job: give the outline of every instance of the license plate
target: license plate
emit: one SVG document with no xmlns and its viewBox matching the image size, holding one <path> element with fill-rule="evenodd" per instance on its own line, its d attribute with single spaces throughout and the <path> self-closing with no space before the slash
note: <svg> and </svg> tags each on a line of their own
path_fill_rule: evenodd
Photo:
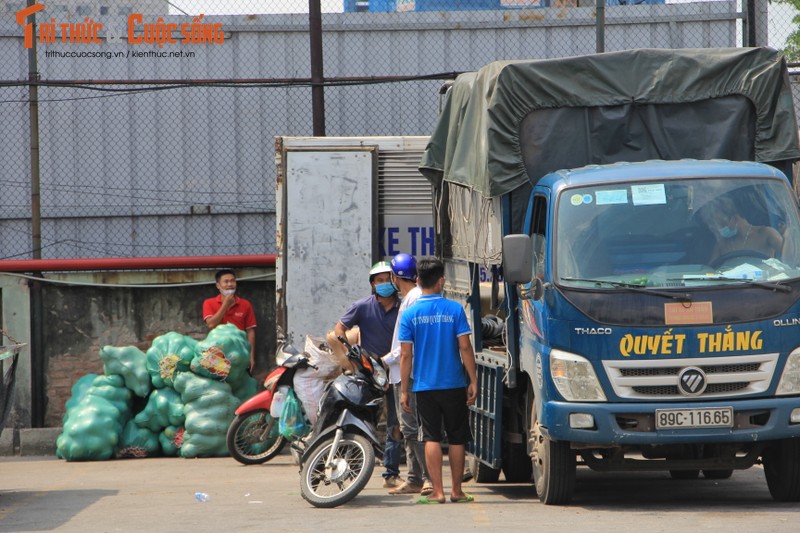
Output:
<svg viewBox="0 0 800 533">
<path fill-rule="evenodd" d="M 656 429 L 708 428 L 721 427 L 733 427 L 733 407 L 723 407 L 719 408 L 674 409 L 656 409 Z"/>
</svg>

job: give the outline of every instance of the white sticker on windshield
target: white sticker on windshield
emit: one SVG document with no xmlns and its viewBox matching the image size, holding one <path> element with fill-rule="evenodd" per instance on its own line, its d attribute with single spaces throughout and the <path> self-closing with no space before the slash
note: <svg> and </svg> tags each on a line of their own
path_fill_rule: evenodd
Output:
<svg viewBox="0 0 800 533">
<path fill-rule="evenodd" d="M 635 185 L 631 186 L 631 190 L 632 200 L 634 205 L 647 205 L 666 204 L 666 198 L 664 184 L 649 184 L 645 185 Z"/>
<path fill-rule="evenodd" d="M 595 194 L 597 205 L 624 204 L 628 203 L 627 190 L 623 189 L 618 190 L 610 190 L 596 191 Z"/>
</svg>

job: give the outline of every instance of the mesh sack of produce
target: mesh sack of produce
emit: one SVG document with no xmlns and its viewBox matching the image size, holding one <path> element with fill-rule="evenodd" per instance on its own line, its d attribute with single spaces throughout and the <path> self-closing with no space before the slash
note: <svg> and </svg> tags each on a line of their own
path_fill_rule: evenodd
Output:
<svg viewBox="0 0 800 533">
<path fill-rule="evenodd" d="M 65 413 L 62 419 L 62 425 L 66 421 L 69 411 L 82 400 L 91 386 L 93 381 L 98 375 L 96 374 L 87 374 L 79 378 L 73 385 L 71 389 L 71 396 L 65 403 Z"/>
<path fill-rule="evenodd" d="M 117 374 L 122 376 L 125 382 L 125 386 L 131 390 L 138 396 L 143 398 L 148 395 L 152 387 L 150 377 L 146 367 L 146 356 L 142 351 L 133 346 L 120 347 L 104 346 L 100 351 L 100 357 L 104 364 L 104 374 L 108 375 Z"/>
<path fill-rule="evenodd" d="M 228 455 L 226 440 L 227 430 L 235 415 L 234 411 L 240 402 L 232 393 L 229 385 L 210 378 L 189 373 L 181 373 L 176 377 L 175 387 L 184 402 L 185 422 L 185 431 L 180 452 L 181 457 L 208 457 Z"/>
<path fill-rule="evenodd" d="M 124 386 L 123 378 L 119 375 L 95 377 L 81 400 L 75 404 L 67 411 L 62 432 L 56 440 L 56 456 L 69 461 L 105 460 L 113 457 L 125 424 L 131 415 L 131 391 Z"/>
<path fill-rule="evenodd" d="M 179 393 L 171 388 L 162 388 L 155 390 L 149 395 L 145 407 L 134 418 L 135 423 L 140 427 L 145 428 L 157 433 L 160 432 L 169 426 L 183 426 L 185 418 L 183 402 Z"/>
<path fill-rule="evenodd" d="M 155 388 L 173 387 L 174 379 L 178 372 L 189 370 L 191 362 L 195 355 L 198 342 L 190 337 L 174 332 L 169 332 L 154 339 L 146 353 L 146 367 L 152 383 Z"/>
<path fill-rule="evenodd" d="M 123 429 L 115 455 L 118 458 L 137 458 L 154 457 L 160 455 L 161 449 L 158 437 L 158 433 L 146 428 L 140 427 L 131 419 Z"/>
<path fill-rule="evenodd" d="M 211 330 L 206 338 L 198 343 L 195 355 L 190 365 L 191 371 L 199 375 L 222 381 L 230 380 L 236 382 L 240 381 L 246 373 L 250 360 L 250 346 L 245 333 L 232 324 L 222 324 Z"/>
<path fill-rule="evenodd" d="M 163 455 L 169 457 L 178 456 L 183 443 L 183 439 L 185 430 L 183 427 L 169 426 L 157 436 Z"/>
</svg>

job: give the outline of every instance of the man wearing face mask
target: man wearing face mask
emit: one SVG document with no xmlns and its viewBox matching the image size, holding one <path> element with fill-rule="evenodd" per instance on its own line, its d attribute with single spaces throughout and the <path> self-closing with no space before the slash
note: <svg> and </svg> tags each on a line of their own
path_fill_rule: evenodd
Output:
<svg viewBox="0 0 800 533">
<path fill-rule="evenodd" d="M 400 303 L 395 286 L 391 282 L 391 265 L 384 260 L 373 265 L 369 272 L 369 278 L 372 294 L 353 303 L 336 324 L 334 331 L 335 336 L 345 336 L 350 329 L 358 325 L 360 332 L 360 344 L 364 349 L 381 357 L 390 351 Z M 391 387 L 387 393 L 385 405 L 393 407 L 387 410 L 387 437 L 384 455 L 384 488 L 395 488 L 404 482 L 399 475 L 400 456 L 402 451 L 400 431 L 394 407 L 395 403 Z M 328 335 L 328 343 L 335 352 L 341 352 L 344 346 L 332 335 Z"/>
<path fill-rule="evenodd" d="M 716 242 L 711 255 L 712 263 L 720 257 L 739 251 L 754 251 L 768 258 L 780 257 L 784 243 L 782 235 L 775 229 L 769 226 L 757 226 L 750 223 L 740 212 L 731 198 L 724 196 L 713 200 L 704 214 L 704 218 L 710 230 L 715 234 Z"/>
<path fill-rule="evenodd" d="M 203 319 L 210 330 L 221 324 L 231 323 L 246 333 L 250 348 L 250 364 L 249 368 L 251 375 L 255 365 L 255 329 L 256 325 L 255 316 L 250 302 L 236 295 L 236 276 L 233 270 L 224 269 L 217 272 L 215 276 L 216 286 L 219 291 L 220 295 L 205 300 L 203 304 Z"/>
</svg>

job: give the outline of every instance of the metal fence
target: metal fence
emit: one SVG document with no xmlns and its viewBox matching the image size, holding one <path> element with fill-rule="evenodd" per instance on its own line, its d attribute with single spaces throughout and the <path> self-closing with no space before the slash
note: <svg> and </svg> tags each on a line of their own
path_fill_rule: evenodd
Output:
<svg viewBox="0 0 800 533">
<path fill-rule="evenodd" d="M 437 91 L 443 80 L 499 59 L 549 58 L 634 48 L 742 46 L 761 43 L 783 48 L 797 27 L 793 5 L 762 0 L 672 3 L 608 0 L 608 6 L 567 0 L 358 0 L 322 1 L 319 15 L 304 1 L 44 0 L 40 2 L 0 1 L 0 147 L 0 259 L 178 256 L 275 253 L 275 188 L 274 135 L 313 135 L 322 124 L 327 135 L 429 135 L 438 113 Z M 320 37 L 322 55 L 314 62 L 314 36 Z M 321 24 L 321 34 L 313 31 L 315 21 Z"/>
</svg>

